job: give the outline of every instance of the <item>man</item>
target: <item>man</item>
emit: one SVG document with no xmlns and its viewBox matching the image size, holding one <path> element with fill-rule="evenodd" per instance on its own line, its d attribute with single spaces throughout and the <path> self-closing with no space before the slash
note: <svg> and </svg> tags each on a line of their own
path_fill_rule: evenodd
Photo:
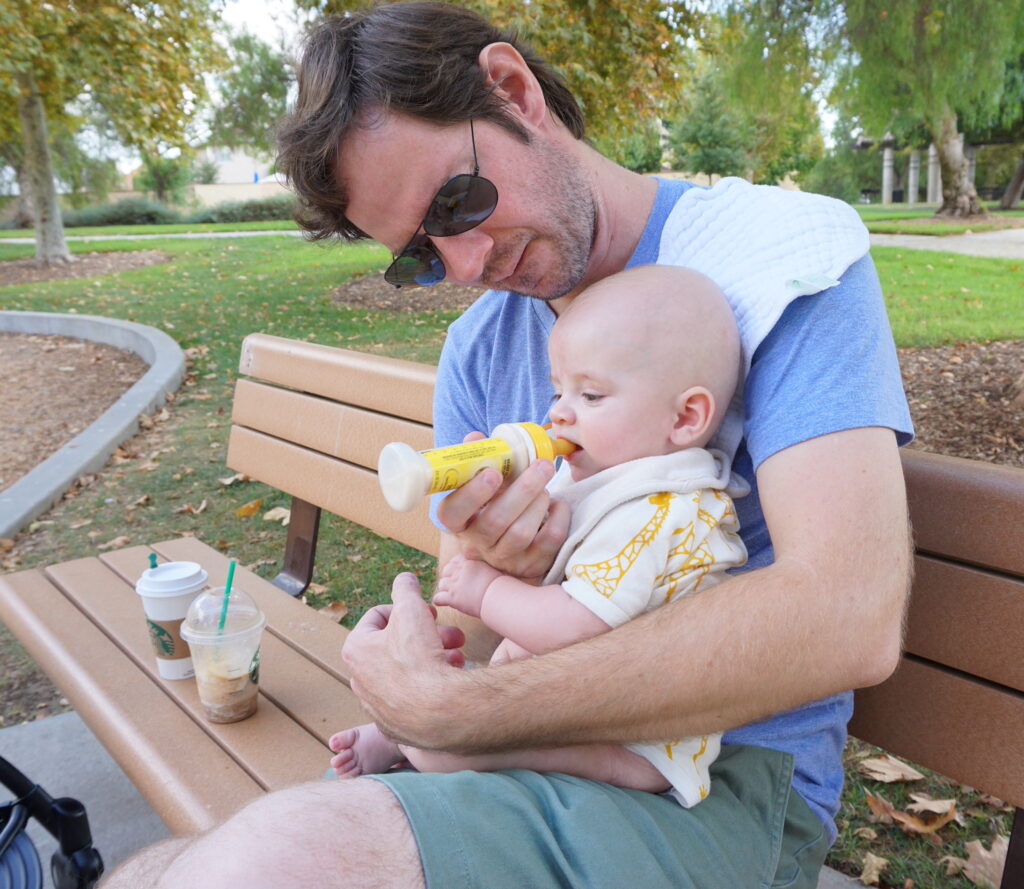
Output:
<svg viewBox="0 0 1024 889">
<path fill-rule="evenodd" d="M 295 110 L 282 129 L 280 163 L 306 205 L 306 224 L 316 236 L 373 237 L 396 253 L 388 280 L 411 285 L 445 278 L 494 288 L 451 328 L 439 372 L 434 424 L 440 445 L 506 421 L 543 420 L 551 398 L 544 344 L 555 317 L 583 287 L 627 266 L 657 261 L 694 266 L 716 280 L 730 296 L 744 339 L 746 385 L 725 447 L 754 491 L 737 506 L 752 569 L 699 596 L 684 599 L 584 643 L 498 668 L 459 669 L 461 631 L 437 627 L 412 575 L 396 577 L 392 605 L 372 610 L 352 634 L 344 652 L 365 709 L 391 738 L 417 747 L 466 753 L 584 743 L 625 743 L 726 731 L 708 799 L 688 810 L 665 798 L 572 778 L 528 772 L 440 775 L 405 773 L 307 785 L 267 796 L 199 840 L 172 840 L 133 860 L 110 885 L 273 886 L 700 887 L 813 886 L 834 828 L 851 688 L 882 681 L 897 664 L 909 569 L 906 505 L 897 446 L 910 438 L 910 424 L 879 288 L 862 233 L 834 202 L 731 182 L 710 191 L 638 176 L 606 160 L 584 142 L 581 112 L 560 80 L 525 47 L 454 4 L 398 3 L 323 23 L 307 41 Z M 545 494 L 554 467 L 539 461 L 505 489 L 489 470 L 439 503 L 435 515 L 446 528 L 441 563 L 459 552 L 526 579 L 543 576 L 567 530 L 566 509 Z"/>
</svg>

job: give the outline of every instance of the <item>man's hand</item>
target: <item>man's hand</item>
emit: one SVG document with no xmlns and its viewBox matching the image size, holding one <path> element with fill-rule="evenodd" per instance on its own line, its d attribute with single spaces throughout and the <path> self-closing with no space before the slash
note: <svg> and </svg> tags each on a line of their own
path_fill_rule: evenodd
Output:
<svg viewBox="0 0 1024 889">
<path fill-rule="evenodd" d="M 503 573 L 527 580 L 539 581 L 546 574 L 568 532 L 570 513 L 568 505 L 550 499 L 545 487 L 554 474 L 553 463 L 539 460 L 530 465 L 513 483 L 502 489 L 502 475 L 492 468 L 482 471 L 465 485 L 449 494 L 438 507 L 438 519 L 458 541 L 462 554 L 467 558 L 485 562 Z M 467 441 L 482 437 L 478 432 L 465 437 Z"/>
<path fill-rule="evenodd" d="M 445 565 L 437 582 L 437 591 L 432 599 L 436 605 L 446 605 L 472 617 L 479 618 L 488 586 L 497 578 L 503 576 L 501 572 L 482 561 L 467 559 L 460 554 L 455 556 Z"/>
<path fill-rule="evenodd" d="M 423 599 L 418 581 L 414 574 L 402 573 L 395 578 L 392 589 L 392 604 L 378 606 L 367 612 L 350 633 L 343 647 L 342 656 L 351 672 L 350 686 L 381 730 L 393 739 L 423 746 L 429 735 L 430 710 L 428 692 L 444 679 L 450 667 L 462 667 L 465 659 L 460 649 L 466 638 L 458 628 L 439 626 L 434 622 L 435 610 Z"/>
</svg>

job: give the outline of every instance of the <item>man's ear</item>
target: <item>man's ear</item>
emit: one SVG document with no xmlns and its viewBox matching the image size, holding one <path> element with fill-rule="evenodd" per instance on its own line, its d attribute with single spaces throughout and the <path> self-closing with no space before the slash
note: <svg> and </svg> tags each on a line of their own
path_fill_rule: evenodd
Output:
<svg viewBox="0 0 1024 889">
<path fill-rule="evenodd" d="M 711 436 L 712 431 L 710 427 L 715 410 L 715 400 L 713 394 L 705 387 L 697 386 L 689 389 L 677 396 L 675 407 L 675 421 L 670 436 L 672 441 L 677 447 L 702 446 Z"/>
<path fill-rule="evenodd" d="M 538 127 L 546 117 L 547 109 L 543 93 L 539 83 L 520 53 L 509 43 L 493 43 L 484 47 L 478 57 L 478 63 L 485 76 L 485 82 L 494 88 L 495 93 L 506 100 L 514 113 L 528 123 Z"/>
</svg>

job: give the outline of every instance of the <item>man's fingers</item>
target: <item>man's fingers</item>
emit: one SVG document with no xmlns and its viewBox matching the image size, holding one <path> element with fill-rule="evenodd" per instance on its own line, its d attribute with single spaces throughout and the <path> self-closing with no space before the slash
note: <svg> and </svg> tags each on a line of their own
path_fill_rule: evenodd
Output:
<svg viewBox="0 0 1024 889">
<path fill-rule="evenodd" d="M 449 650 L 461 648 L 465 644 L 466 638 L 464 632 L 459 628 L 452 626 L 443 625 L 437 627 L 443 647 Z"/>
<path fill-rule="evenodd" d="M 396 605 L 403 601 L 410 601 L 414 599 L 422 600 L 422 592 L 420 583 L 416 575 L 409 572 L 404 572 L 399 574 L 394 578 L 392 586 L 392 600 Z"/>
<path fill-rule="evenodd" d="M 488 468 L 481 471 L 464 485 L 453 491 L 441 501 L 438 507 L 438 519 L 451 533 L 458 534 L 466 530 L 480 510 L 488 504 L 499 490 L 503 481 L 501 474 L 493 468 Z"/>
</svg>

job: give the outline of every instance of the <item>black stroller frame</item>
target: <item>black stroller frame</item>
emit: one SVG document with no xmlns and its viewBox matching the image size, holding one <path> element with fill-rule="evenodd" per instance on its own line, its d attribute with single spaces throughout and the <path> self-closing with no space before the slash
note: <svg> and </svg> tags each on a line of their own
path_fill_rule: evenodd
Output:
<svg viewBox="0 0 1024 889">
<path fill-rule="evenodd" d="M 51 876 L 55 889 L 93 889 L 104 870 L 101 854 L 94 848 L 85 807 L 80 801 L 69 797 L 53 798 L 42 787 L 34 783 L 4 758 L 0 756 L 0 780 L 15 796 L 15 800 L 0 804 L 0 889 L 37 889 L 42 886 L 42 874 L 37 851 L 24 829 L 29 819 L 34 818 L 59 842 L 51 860 Z"/>
</svg>

